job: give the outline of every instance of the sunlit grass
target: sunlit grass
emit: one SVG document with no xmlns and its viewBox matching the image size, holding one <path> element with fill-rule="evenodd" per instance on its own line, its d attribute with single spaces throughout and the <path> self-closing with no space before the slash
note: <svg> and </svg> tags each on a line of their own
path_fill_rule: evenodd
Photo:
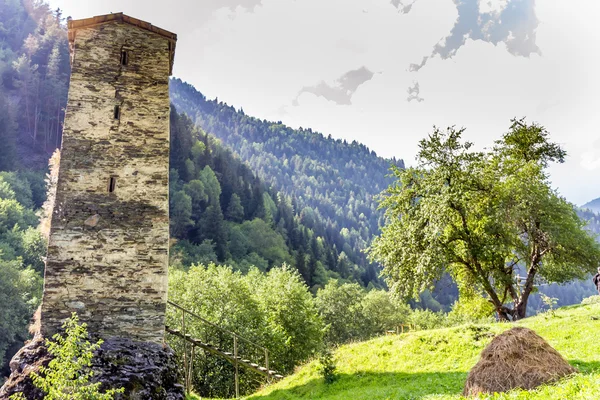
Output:
<svg viewBox="0 0 600 400">
<path fill-rule="evenodd" d="M 352 399 L 459 399 L 468 371 L 477 361 L 480 353 L 489 342 L 492 336 L 510 328 L 516 324 L 488 324 L 417 332 L 377 338 L 370 341 L 351 344 L 339 348 L 335 353 L 338 378 L 333 384 L 326 385 L 318 373 L 316 360 L 296 370 L 295 374 L 249 397 L 255 400 L 298 399 Z M 578 375 L 561 381 L 553 385 L 544 386 L 534 391 L 516 391 L 506 394 L 491 396 L 487 399 L 600 399 L 600 357 L 598 353 L 600 336 L 600 303 L 586 306 L 572 306 L 557 310 L 554 315 L 548 314 L 527 319 L 517 324 L 534 330 L 543 337 L 568 360 L 582 372 Z"/>
</svg>

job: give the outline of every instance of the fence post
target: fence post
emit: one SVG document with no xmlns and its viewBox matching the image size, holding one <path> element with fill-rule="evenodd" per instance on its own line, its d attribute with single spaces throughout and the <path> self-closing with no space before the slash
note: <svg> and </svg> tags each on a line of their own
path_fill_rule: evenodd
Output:
<svg viewBox="0 0 600 400">
<path fill-rule="evenodd" d="M 267 348 L 264 349 L 265 353 L 265 364 L 267 371 L 271 370 L 269 368 L 269 363 L 268 352 Z"/>
<path fill-rule="evenodd" d="M 185 330 L 185 310 L 182 309 L 182 334 L 184 338 L 183 341 L 184 355 L 183 353 L 184 363 L 184 376 L 185 390 L 188 395 L 189 393 L 189 376 L 187 364 L 187 342 L 185 338 L 186 331 Z"/>
<path fill-rule="evenodd" d="M 195 355 L 195 345 L 192 345 L 191 352 L 191 356 L 189 362 L 189 371 L 187 375 L 188 377 L 188 382 L 187 384 L 188 388 L 192 388 L 193 376 L 193 362 Z M 190 389 L 188 389 L 188 394 L 190 391 Z"/>
<path fill-rule="evenodd" d="M 234 335 L 234 356 L 235 376 L 235 388 L 236 398 L 239 398 L 239 380 L 238 359 L 238 350 L 237 335 Z"/>
</svg>

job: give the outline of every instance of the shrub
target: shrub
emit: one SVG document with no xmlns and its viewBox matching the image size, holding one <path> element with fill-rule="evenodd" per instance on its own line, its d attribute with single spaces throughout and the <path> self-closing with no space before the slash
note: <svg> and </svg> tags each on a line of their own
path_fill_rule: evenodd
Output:
<svg viewBox="0 0 600 400">
<path fill-rule="evenodd" d="M 318 370 L 320 374 L 323 378 L 326 384 L 330 384 L 336 381 L 338 377 L 335 372 L 336 371 L 336 367 L 332 351 L 326 348 L 321 354 L 319 358 Z"/>
<path fill-rule="evenodd" d="M 47 340 L 46 344 L 48 351 L 53 357 L 48 366 L 40 368 L 41 375 L 36 373 L 32 373 L 32 379 L 35 386 L 47 393 L 45 400 L 112 400 L 117 393 L 123 393 L 124 389 L 111 389 L 101 394 L 99 388 L 102 383 L 90 383 L 89 380 L 93 374 L 89 369 L 93 355 L 93 351 L 98 350 L 103 341 L 93 344 L 88 341 L 87 327 L 85 323 L 79 324 L 78 316 L 74 312 L 70 319 L 63 324 L 65 331 L 65 338 L 59 334 L 53 335 L 53 341 Z M 11 400 L 25 398 L 20 394 L 11 396 Z"/>
<path fill-rule="evenodd" d="M 600 303 L 600 295 L 595 295 L 586 298 L 582 300 L 581 304 L 586 305 L 592 304 L 596 304 Z"/>
</svg>

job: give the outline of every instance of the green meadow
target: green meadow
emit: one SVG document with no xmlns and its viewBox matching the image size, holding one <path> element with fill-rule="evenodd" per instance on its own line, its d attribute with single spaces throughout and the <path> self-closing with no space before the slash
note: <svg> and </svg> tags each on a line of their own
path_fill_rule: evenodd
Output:
<svg viewBox="0 0 600 400">
<path fill-rule="evenodd" d="M 551 385 L 541 387 L 534 391 L 518 391 L 481 397 L 481 399 L 597 399 L 600 395 L 600 304 L 566 307 L 512 324 L 500 323 L 481 325 L 467 325 L 458 327 L 414 332 L 380 337 L 369 341 L 353 343 L 339 347 L 334 354 L 337 378 L 333 384 L 326 384 L 319 372 L 319 362 L 315 360 L 298 368 L 294 374 L 277 383 L 268 386 L 247 398 L 254 400 L 322 399 L 333 400 L 412 399 L 462 399 L 461 394 L 468 372 L 478 360 L 479 354 L 495 335 L 517 325 L 533 329 L 563 355 L 581 373 Z"/>
</svg>

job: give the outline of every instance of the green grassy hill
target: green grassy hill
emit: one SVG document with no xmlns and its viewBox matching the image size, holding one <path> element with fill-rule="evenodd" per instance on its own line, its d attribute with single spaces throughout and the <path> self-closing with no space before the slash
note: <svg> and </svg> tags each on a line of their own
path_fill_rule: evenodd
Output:
<svg viewBox="0 0 600 400">
<path fill-rule="evenodd" d="M 459 399 L 468 371 L 477 361 L 480 353 L 495 335 L 516 325 L 524 326 L 534 330 L 543 337 L 573 365 L 581 371 L 579 375 L 531 392 L 517 392 L 489 397 L 495 399 L 600 399 L 600 304 L 566 307 L 556 311 L 554 315 L 546 314 L 530 318 L 517 324 L 504 324 L 474 325 L 410 333 L 377 338 L 370 341 L 351 344 L 339 348 L 334 354 L 339 378 L 334 384 L 326 385 L 318 373 L 318 363 L 314 361 L 298 369 L 296 373 L 280 382 L 269 386 L 248 398 L 255 400 L 298 399 L 349 399 L 353 400 L 392 399 Z"/>
</svg>

